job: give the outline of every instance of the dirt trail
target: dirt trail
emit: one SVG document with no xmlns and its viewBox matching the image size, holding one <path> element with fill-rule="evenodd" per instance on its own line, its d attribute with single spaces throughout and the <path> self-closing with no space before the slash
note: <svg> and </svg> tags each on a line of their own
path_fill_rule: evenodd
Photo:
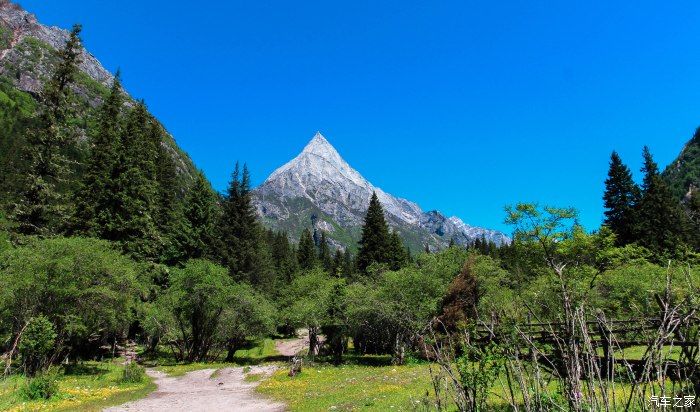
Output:
<svg viewBox="0 0 700 412">
<path fill-rule="evenodd" d="M 145 398 L 116 407 L 108 408 L 106 412 L 192 411 L 285 411 L 285 405 L 267 400 L 254 392 L 257 383 L 244 381 L 245 375 L 241 367 L 222 369 L 213 377 L 215 369 L 208 369 L 191 372 L 181 377 L 169 377 L 164 373 L 150 369 L 146 372 L 155 379 L 158 389 Z M 276 369 L 273 365 L 251 367 L 248 374 L 262 374 L 269 375 Z"/>
<path fill-rule="evenodd" d="M 277 351 L 283 356 L 292 357 L 304 349 L 308 348 L 308 337 L 305 339 L 296 339 L 284 341 L 279 341 L 275 342 L 275 346 Z"/>
<path fill-rule="evenodd" d="M 308 349 L 309 345 L 309 339 L 308 330 L 304 329 L 299 329 L 297 332 L 297 338 L 283 341 L 276 341 L 275 344 L 276 349 L 282 356 L 293 357 L 303 350 Z M 322 345 L 325 338 L 323 335 L 318 335 L 319 345 Z"/>
</svg>

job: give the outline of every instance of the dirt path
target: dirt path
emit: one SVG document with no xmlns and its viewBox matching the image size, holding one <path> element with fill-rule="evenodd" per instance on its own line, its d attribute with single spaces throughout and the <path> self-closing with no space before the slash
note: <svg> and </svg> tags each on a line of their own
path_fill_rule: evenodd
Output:
<svg viewBox="0 0 700 412">
<path fill-rule="evenodd" d="M 308 330 L 304 329 L 299 329 L 297 332 L 297 338 L 283 341 L 276 341 L 275 344 L 276 349 L 281 355 L 289 357 L 293 357 L 303 350 L 308 349 L 309 345 L 309 341 Z M 319 344 L 323 344 L 324 336 L 318 334 Z"/>
<path fill-rule="evenodd" d="M 275 344 L 276 349 L 282 356 L 292 357 L 304 349 L 308 348 L 308 337 L 305 339 L 301 338 L 297 339 L 282 341 L 276 341 Z"/>
<path fill-rule="evenodd" d="M 199 411 L 285 411 L 285 405 L 264 399 L 253 391 L 257 383 L 245 382 L 245 374 L 242 367 L 221 369 L 213 378 L 214 369 L 208 369 L 191 372 L 181 377 L 169 377 L 164 373 L 150 369 L 146 372 L 155 379 L 158 389 L 146 398 L 119 406 L 106 409 L 107 412 L 186 411 L 190 412 Z M 248 374 L 270 374 L 274 371 L 275 366 L 252 366 Z"/>
</svg>

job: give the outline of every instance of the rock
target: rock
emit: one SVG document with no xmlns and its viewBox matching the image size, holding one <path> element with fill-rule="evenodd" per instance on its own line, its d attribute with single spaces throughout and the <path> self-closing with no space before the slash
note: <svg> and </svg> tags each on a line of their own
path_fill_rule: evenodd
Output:
<svg viewBox="0 0 700 412">
<path fill-rule="evenodd" d="M 54 63 L 53 50 L 62 48 L 70 36 L 68 31 L 57 27 L 51 27 L 43 25 L 37 21 L 36 17 L 9 0 L 0 0 L 0 74 L 15 80 L 15 84 L 19 89 L 36 94 L 42 86 L 44 81 L 48 76 Z M 87 50 L 83 50 L 79 68 L 89 79 L 106 88 L 110 86 L 113 80 L 113 75 L 103 67 L 101 63 L 91 54 Z M 98 105 L 102 99 L 87 85 L 79 85 L 76 93 L 88 98 L 89 103 L 94 106 Z"/>
</svg>

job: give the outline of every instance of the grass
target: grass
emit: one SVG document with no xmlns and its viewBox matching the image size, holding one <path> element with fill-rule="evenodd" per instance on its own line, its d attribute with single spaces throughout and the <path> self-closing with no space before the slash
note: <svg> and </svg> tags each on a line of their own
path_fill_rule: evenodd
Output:
<svg viewBox="0 0 700 412">
<path fill-rule="evenodd" d="M 427 364 L 400 366 L 379 366 L 345 365 L 336 367 L 328 365 L 305 365 L 301 374 L 293 378 L 288 377 L 287 370 L 280 370 L 259 385 L 257 391 L 287 404 L 291 411 L 339 410 L 339 411 L 360 409 L 370 411 L 409 410 L 415 408 L 430 388 L 430 377 Z"/>
<path fill-rule="evenodd" d="M 122 376 L 123 366 L 116 362 L 87 362 L 70 367 L 61 368 L 59 372 L 59 393 L 55 396 L 48 400 L 27 401 L 21 397 L 19 389 L 28 382 L 24 376 L 14 375 L 0 381 L 0 410 L 7 411 L 32 411 L 36 410 L 59 411 L 98 411 L 108 406 L 117 405 L 144 397 L 157 387 L 149 377 L 140 383 L 125 383 L 119 382 Z"/>
<path fill-rule="evenodd" d="M 293 378 L 289 377 L 287 369 L 280 369 L 269 378 L 262 381 L 256 390 L 262 394 L 286 404 L 291 411 L 308 411 L 325 410 L 348 411 L 352 410 L 375 411 L 406 410 L 432 410 L 433 391 L 428 363 L 399 366 L 387 365 L 385 357 L 349 357 L 345 360 L 352 363 L 336 367 L 329 364 L 316 364 L 304 365 L 301 374 Z M 508 400 L 510 396 L 507 386 L 507 377 L 503 372 L 489 392 L 488 403 L 489 410 L 511 410 Z M 617 382 L 607 390 L 609 398 L 615 397 L 617 410 L 622 410 L 632 387 L 629 383 Z M 565 405 L 558 382 L 554 379 L 546 385 L 547 396 L 552 397 L 559 403 Z M 659 393 L 661 385 L 665 386 L 667 393 L 674 393 L 672 382 L 655 383 L 655 391 Z M 516 387 L 514 393 L 516 403 L 523 403 L 522 395 Z M 634 403 L 631 410 L 639 407 Z M 246 379 L 258 379 L 252 377 Z"/>
<path fill-rule="evenodd" d="M 234 358 L 242 360 L 244 359 L 255 360 L 261 360 L 279 357 L 280 355 L 275 346 L 275 341 L 271 339 L 264 339 L 264 340 L 255 342 L 252 347 L 245 349 L 241 349 L 235 352 Z"/>
<path fill-rule="evenodd" d="M 240 365 L 256 364 L 283 360 L 281 356 L 275 347 L 275 340 L 271 339 L 266 339 L 258 341 L 252 342 L 248 348 L 241 349 L 235 352 L 233 363 L 224 362 L 222 357 L 210 362 L 197 362 L 191 363 L 174 361 L 169 354 L 162 352 L 146 360 L 144 364 L 149 367 L 153 367 L 165 373 L 169 376 L 175 377 L 182 376 L 190 372 L 205 369 L 215 369 L 214 375 L 220 369 Z"/>
</svg>

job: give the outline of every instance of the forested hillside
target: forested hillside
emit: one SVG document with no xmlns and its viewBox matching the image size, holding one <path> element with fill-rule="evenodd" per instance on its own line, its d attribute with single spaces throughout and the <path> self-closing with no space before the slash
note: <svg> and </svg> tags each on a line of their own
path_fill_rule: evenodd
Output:
<svg viewBox="0 0 700 412">
<path fill-rule="evenodd" d="M 663 172 L 663 176 L 668 183 L 674 194 L 680 199 L 684 199 L 689 200 L 693 193 L 700 190 L 700 129 L 698 129 L 690 140 L 685 145 L 679 155 Z"/>
</svg>

